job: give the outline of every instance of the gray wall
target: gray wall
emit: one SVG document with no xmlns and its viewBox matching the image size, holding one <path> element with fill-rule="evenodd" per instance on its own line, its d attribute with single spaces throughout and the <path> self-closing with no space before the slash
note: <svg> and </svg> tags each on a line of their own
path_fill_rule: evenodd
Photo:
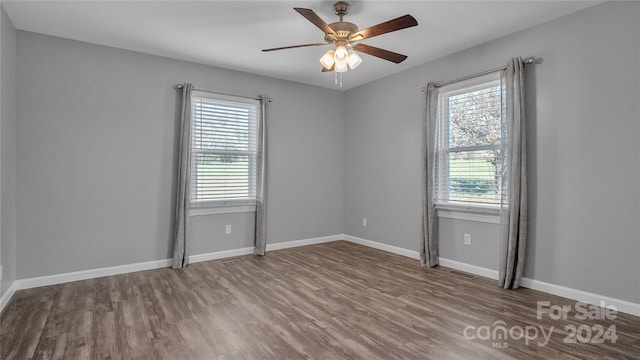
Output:
<svg viewBox="0 0 640 360">
<path fill-rule="evenodd" d="M 0 7 L 0 130 L 0 258 L 0 262 L 3 266 L 2 282 L 0 286 L 0 296 L 8 289 L 16 278 L 16 239 L 15 216 L 15 134 L 16 114 L 15 103 L 16 31 L 1 5 Z"/>
<path fill-rule="evenodd" d="M 526 69 L 530 167 L 530 229 L 526 277 L 636 302 L 640 301 L 640 133 L 638 99 L 640 95 L 640 4 L 610 2 L 446 57 L 343 93 L 264 77 L 25 32 L 17 31 L 17 136 L 11 136 L 14 117 L 5 117 L 5 102 L 11 104 L 12 79 L 4 77 L 13 59 L 4 60 L 13 40 L 5 41 L 6 20 L 2 28 L 2 258 L 5 266 L 16 258 L 10 255 L 16 237 L 11 234 L 12 185 L 6 176 L 16 164 L 17 279 L 160 259 L 170 257 L 173 186 L 175 181 L 178 96 L 172 85 L 187 81 L 204 88 L 247 95 L 268 94 L 275 99 L 269 110 L 270 195 L 268 227 L 270 243 L 343 233 L 417 251 L 420 238 L 420 157 L 423 98 L 420 89 L 428 81 L 442 81 L 502 65 L 512 56 L 538 56 L 544 62 Z M 493 269 L 497 269 L 497 226 L 442 218 L 442 257 Z M 193 217 L 193 254 L 251 246 L 252 216 L 245 214 Z M 473 246 L 461 246 L 463 233 L 472 233 Z M 224 236 L 224 224 L 233 224 L 234 234 Z M 361 227 L 361 217 L 368 217 L 368 227 Z M 11 147 L 16 145 L 16 161 L 12 160 Z"/>
<path fill-rule="evenodd" d="M 269 105 L 269 169 L 268 242 L 273 243 L 342 233 L 343 143 L 343 100 L 341 92 L 306 85 L 27 32 L 17 31 L 17 237 L 18 279 L 168 258 L 171 247 L 173 196 L 176 168 L 178 93 L 172 85 L 191 81 L 198 87 L 242 95 L 269 94 L 275 101 Z M 196 254 L 252 246 L 253 219 L 247 213 L 193 217 L 192 253 Z M 234 231 L 231 235 L 224 235 L 224 224 L 232 224 Z"/>
<path fill-rule="evenodd" d="M 639 100 L 640 96 L 640 4 L 636 2 L 609 2 L 449 56 L 348 91 L 345 103 L 363 105 L 346 107 L 344 233 L 412 250 L 419 249 L 421 221 L 420 155 L 423 102 L 421 88 L 427 81 L 444 81 L 499 66 L 514 56 L 536 56 L 543 60 L 541 64 L 526 67 L 530 190 L 530 221 L 529 242 L 525 275 L 538 280 L 635 302 L 640 302 L 640 120 Z M 441 219 L 441 257 L 497 270 L 497 226 L 468 221 Z M 472 246 L 461 246 L 463 233 L 472 233 Z M 362 217 L 368 217 L 368 227 L 361 226 Z"/>
</svg>

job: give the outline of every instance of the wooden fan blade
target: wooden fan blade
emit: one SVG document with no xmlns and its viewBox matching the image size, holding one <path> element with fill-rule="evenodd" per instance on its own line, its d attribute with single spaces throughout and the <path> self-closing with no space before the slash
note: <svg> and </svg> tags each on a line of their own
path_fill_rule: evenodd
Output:
<svg viewBox="0 0 640 360">
<path fill-rule="evenodd" d="M 329 72 L 334 71 L 335 65 L 336 64 L 332 65 L 330 69 L 326 69 L 323 65 L 322 69 L 322 72 Z"/>
<path fill-rule="evenodd" d="M 312 23 L 326 34 L 332 34 L 333 36 L 337 36 L 333 29 L 330 28 L 328 24 L 317 15 L 314 11 L 310 9 L 300 8 L 294 8 L 295 12 L 296 11 Z"/>
<path fill-rule="evenodd" d="M 352 34 L 349 38 L 350 41 L 357 41 L 388 33 L 391 32 L 411 27 L 418 25 L 418 21 L 409 14 L 387 21 Z"/>
<path fill-rule="evenodd" d="M 316 46 L 321 46 L 329 44 L 327 43 L 314 43 L 312 44 L 307 44 L 288 46 L 275 48 L 265 49 L 261 50 L 264 52 L 266 52 L 280 50 L 295 48 L 305 47 Z"/>
<path fill-rule="evenodd" d="M 408 56 L 379 48 L 359 43 L 353 46 L 353 50 L 377 57 L 396 63 L 400 63 L 405 60 Z"/>
</svg>

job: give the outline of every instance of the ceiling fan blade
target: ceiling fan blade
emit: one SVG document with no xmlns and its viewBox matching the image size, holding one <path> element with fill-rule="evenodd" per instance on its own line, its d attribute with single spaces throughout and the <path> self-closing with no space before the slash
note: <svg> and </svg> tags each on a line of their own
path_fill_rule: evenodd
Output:
<svg viewBox="0 0 640 360">
<path fill-rule="evenodd" d="M 360 31 L 353 34 L 349 37 L 349 41 L 357 41 L 388 33 L 391 32 L 411 27 L 418 25 L 418 21 L 409 14 L 403 16 L 381 23 Z"/>
<path fill-rule="evenodd" d="M 332 34 L 333 36 L 337 36 L 333 29 L 330 28 L 328 24 L 317 15 L 314 11 L 310 9 L 300 8 L 294 8 L 295 12 L 296 11 L 312 23 L 326 34 Z"/>
<path fill-rule="evenodd" d="M 336 64 L 332 65 L 330 69 L 326 69 L 323 65 L 322 69 L 322 72 L 329 72 L 334 71 L 335 65 Z"/>
<path fill-rule="evenodd" d="M 379 48 L 359 43 L 353 46 L 353 49 L 360 52 L 377 57 L 396 63 L 400 63 L 405 60 L 408 56 Z"/>
<path fill-rule="evenodd" d="M 274 48 L 264 49 L 261 51 L 266 52 L 280 50 L 295 48 L 305 47 L 316 46 L 321 46 L 329 44 L 327 43 L 313 43 L 311 44 L 306 44 L 289 46 L 281 47 Z"/>
</svg>

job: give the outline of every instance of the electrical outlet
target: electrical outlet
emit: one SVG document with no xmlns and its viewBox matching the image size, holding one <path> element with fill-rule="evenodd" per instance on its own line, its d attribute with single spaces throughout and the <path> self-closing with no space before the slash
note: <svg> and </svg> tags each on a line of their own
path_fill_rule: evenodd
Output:
<svg viewBox="0 0 640 360">
<path fill-rule="evenodd" d="M 227 224 L 225 228 L 225 234 L 231 234 L 232 232 L 232 228 L 230 224 Z"/>
<path fill-rule="evenodd" d="M 467 245 L 471 245 L 471 236 L 472 235 L 464 233 L 464 244 Z"/>
<path fill-rule="evenodd" d="M 362 226 L 365 227 L 367 226 L 367 218 L 362 218 Z"/>
</svg>

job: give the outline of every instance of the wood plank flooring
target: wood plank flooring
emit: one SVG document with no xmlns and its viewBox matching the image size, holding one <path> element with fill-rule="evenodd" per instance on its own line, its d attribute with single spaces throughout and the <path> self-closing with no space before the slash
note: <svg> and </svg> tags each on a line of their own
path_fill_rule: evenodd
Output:
<svg viewBox="0 0 640 360">
<path fill-rule="evenodd" d="M 483 278 L 468 279 L 443 267 L 424 269 L 415 260 L 342 241 L 269 252 L 265 257 L 247 256 L 232 262 L 211 261 L 193 264 L 182 270 L 160 269 L 18 291 L 0 317 L 0 359 L 383 359 L 640 359 L 640 318 L 618 313 L 616 320 L 577 320 L 575 309 L 568 313 L 567 319 L 555 321 L 545 314 L 541 320 L 536 319 L 536 301 L 549 301 L 551 305 L 576 305 L 574 301 L 527 289 L 511 291 L 499 289 L 496 281 Z M 597 344 L 563 343 L 568 333 L 564 326 L 584 326 L 581 339 L 586 341 L 586 328 L 615 326 L 617 341 Z M 553 331 L 546 346 L 537 346 L 543 339 L 542 334 L 527 344 L 518 330 L 528 326 Z M 482 328 L 492 330 L 501 324 L 514 333 L 498 341 L 485 338 Z"/>
</svg>

